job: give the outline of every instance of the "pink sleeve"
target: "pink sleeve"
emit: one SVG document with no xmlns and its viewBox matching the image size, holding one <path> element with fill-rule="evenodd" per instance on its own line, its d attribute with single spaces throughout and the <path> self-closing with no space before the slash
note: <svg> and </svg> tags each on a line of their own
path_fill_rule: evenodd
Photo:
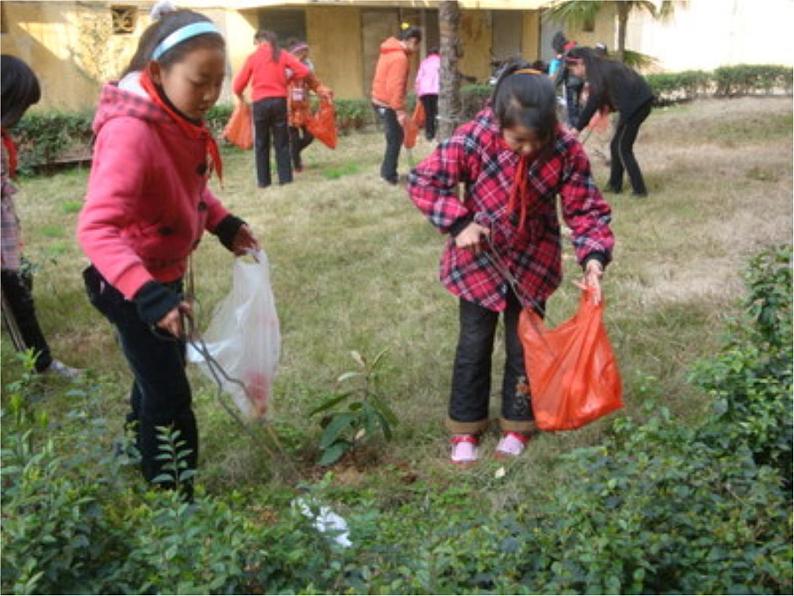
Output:
<svg viewBox="0 0 794 596">
<path fill-rule="evenodd" d="M 205 224 L 205 229 L 210 232 L 213 232 L 219 223 L 231 213 L 223 206 L 221 202 L 212 192 L 207 186 L 202 193 L 202 198 L 207 205 L 207 216 Z"/>
<path fill-rule="evenodd" d="M 145 180 L 147 164 L 156 161 L 148 153 L 150 132 L 145 122 L 131 117 L 120 117 L 107 122 L 97 136 L 85 203 L 78 220 L 77 239 L 83 251 L 102 275 L 128 299 L 132 299 L 138 290 L 153 278 L 131 246 L 123 239 L 122 230 L 134 221 Z"/>
</svg>

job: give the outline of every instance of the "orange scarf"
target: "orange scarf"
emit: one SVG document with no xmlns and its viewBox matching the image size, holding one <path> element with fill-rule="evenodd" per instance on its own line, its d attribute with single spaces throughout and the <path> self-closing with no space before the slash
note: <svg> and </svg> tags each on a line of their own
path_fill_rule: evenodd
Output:
<svg viewBox="0 0 794 596">
<path fill-rule="evenodd" d="M 6 149 L 8 154 L 9 167 L 9 175 L 12 179 L 16 177 L 16 171 L 18 163 L 18 155 L 17 148 L 10 134 L 4 129 L 1 130 L 2 138 L 2 142 Z"/>
<path fill-rule="evenodd" d="M 178 113 L 163 99 L 151 78 L 148 70 L 144 70 L 141 74 L 140 83 L 155 104 L 162 108 L 171 118 L 174 122 L 189 138 L 193 139 L 204 140 L 206 151 L 209 155 L 215 170 L 220 181 L 222 182 L 222 162 L 218 146 L 207 126 L 203 121 L 201 125 L 194 124 Z"/>
</svg>

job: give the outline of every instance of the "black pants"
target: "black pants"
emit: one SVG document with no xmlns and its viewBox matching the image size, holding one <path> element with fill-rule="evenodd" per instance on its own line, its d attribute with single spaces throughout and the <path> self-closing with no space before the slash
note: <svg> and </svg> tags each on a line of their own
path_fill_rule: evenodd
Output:
<svg viewBox="0 0 794 596">
<path fill-rule="evenodd" d="M 580 85 L 576 85 L 570 86 L 566 85 L 565 93 L 567 116 L 567 121 L 569 126 L 573 127 L 577 126 L 581 111 L 580 98 L 583 87 Z"/>
<path fill-rule="evenodd" d="M 634 193 L 645 194 L 647 191 L 639 165 L 634 155 L 633 148 L 640 126 L 650 113 L 652 101 L 649 101 L 626 119 L 621 115 L 617 124 L 615 134 L 610 144 L 611 156 L 611 163 L 610 176 L 608 184 L 614 192 L 622 190 L 624 168 L 627 173 Z"/>
<path fill-rule="evenodd" d="M 302 170 L 302 165 L 301 152 L 314 141 L 314 136 L 310 133 L 306 127 L 295 127 L 289 126 L 289 136 L 293 168 L 296 170 Z"/>
<path fill-rule="evenodd" d="M 35 368 L 39 373 L 49 367 L 52 361 L 50 349 L 37 320 L 32 293 L 32 277 L 18 271 L 2 270 L 2 286 L 3 308 L 8 308 L 9 312 L 4 312 L 4 319 L 12 316 L 22 338 L 14 338 L 15 348 L 20 351 L 32 348 L 36 354 Z M 22 339 L 21 345 L 17 345 L 16 339 Z"/>
<path fill-rule="evenodd" d="M 279 183 L 284 184 L 292 182 L 292 171 L 290 161 L 290 155 L 289 138 L 287 122 L 287 105 L 286 98 L 266 98 L 254 102 L 253 107 L 257 182 L 259 187 L 267 187 L 272 183 L 271 179 L 270 158 L 271 132 L 273 139 Z"/>
<path fill-rule="evenodd" d="M 425 133 L 427 140 L 431 140 L 435 138 L 436 130 L 436 121 L 438 113 L 438 95 L 432 94 L 420 96 L 425 112 Z"/>
<path fill-rule="evenodd" d="M 398 181 L 397 165 L 398 165 L 400 151 L 403 141 L 404 136 L 403 129 L 398 120 L 395 110 L 374 104 L 374 108 L 384 127 L 386 140 L 386 147 L 384 156 L 380 171 L 381 177 L 391 183 L 395 185 Z"/>
<path fill-rule="evenodd" d="M 487 424 L 491 383 L 492 354 L 499 313 L 461 299 L 459 303 L 460 332 L 453 370 L 452 386 L 449 407 L 450 426 L 454 428 L 456 423 L 465 423 L 460 427 L 462 432 L 479 430 L 480 425 Z M 523 350 L 517 331 L 521 305 L 513 293 L 509 292 L 507 298 L 507 308 L 504 313 L 506 359 L 502 387 L 502 419 L 509 421 L 527 423 L 533 419 L 528 396 L 528 389 Z M 466 423 L 473 425 L 467 430 Z"/>
<path fill-rule="evenodd" d="M 126 421 L 136 429 L 136 443 L 142 457 L 142 471 L 145 478 L 150 482 L 161 473 L 163 462 L 157 459 L 160 452 L 157 427 L 170 427 L 181 432 L 179 440 L 186 442 L 181 449 L 189 449 L 190 453 L 186 458 L 189 469 L 196 469 L 198 457 L 198 430 L 192 407 L 192 396 L 185 370 L 185 343 L 161 331 L 156 332 L 140 319 L 135 304 L 126 300 L 120 292 L 104 280 L 93 266 L 84 271 L 84 278 L 89 300 L 114 326 L 118 334 L 120 344 L 134 378 L 130 398 L 131 411 Z M 174 282 L 170 287 L 181 294 L 181 282 Z M 188 482 L 185 489 L 189 491 L 192 484 Z"/>
</svg>

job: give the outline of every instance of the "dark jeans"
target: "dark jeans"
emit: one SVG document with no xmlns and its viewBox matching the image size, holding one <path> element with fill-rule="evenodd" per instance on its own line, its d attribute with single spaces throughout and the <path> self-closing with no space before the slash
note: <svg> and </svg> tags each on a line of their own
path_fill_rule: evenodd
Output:
<svg viewBox="0 0 794 596">
<path fill-rule="evenodd" d="M 293 167 L 297 170 L 302 169 L 302 165 L 301 152 L 314 141 L 314 136 L 310 133 L 306 127 L 291 127 L 289 129 L 289 136 L 292 161 Z"/>
<path fill-rule="evenodd" d="M 289 138 L 287 122 L 287 105 L 286 98 L 264 98 L 253 103 L 253 110 L 257 182 L 259 187 L 268 187 L 271 183 L 270 148 L 272 132 L 279 183 L 284 184 L 292 182 L 292 171 L 290 161 L 290 155 Z"/>
<path fill-rule="evenodd" d="M 449 417 L 451 421 L 461 423 L 485 423 L 488 418 L 493 346 L 499 313 L 461 299 L 459 303 L 460 332 L 453 370 L 452 386 L 449 407 Z M 517 331 L 521 305 L 513 292 L 509 292 L 507 298 L 507 308 L 504 313 L 506 359 L 502 387 L 502 418 L 508 421 L 531 421 L 533 417 L 529 402 L 523 350 Z"/>
<path fill-rule="evenodd" d="M 126 420 L 136 431 L 136 444 L 141 454 L 143 475 L 150 482 L 161 473 L 163 462 L 156 459 L 160 452 L 157 427 L 172 427 L 181 433 L 178 440 L 186 443 L 180 448 L 192 451 L 186 458 L 189 469 L 196 469 L 198 454 L 198 429 L 191 405 L 192 396 L 185 370 L 185 343 L 160 330 L 156 332 L 140 319 L 135 304 L 125 299 L 121 293 L 104 280 L 93 266 L 84 271 L 84 278 L 89 300 L 116 328 L 120 344 L 134 378 L 130 399 L 131 411 Z M 180 281 L 167 285 L 181 294 L 182 286 Z M 189 481 L 185 486 L 188 493 L 192 485 Z"/>
<path fill-rule="evenodd" d="M 580 98 L 582 90 L 582 86 L 567 86 L 566 84 L 565 92 L 567 116 L 567 121 L 569 126 L 573 127 L 577 126 L 581 109 L 580 102 Z"/>
<path fill-rule="evenodd" d="M 425 134 L 427 139 L 431 140 L 435 138 L 436 130 L 436 120 L 438 112 L 438 95 L 428 94 L 420 97 L 422 103 L 425 111 Z"/>
<path fill-rule="evenodd" d="M 627 173 L 634 193 L 645 194 L 647 191 L 639 165 L 634 155 L 633 148 L 640 126 L 650 113 L 652 102 L 649 101 L 626 119 L 621 115 L 617 124 L 615 134 L 610 144 L 611 154 L 611 163 L 610 176 L 608 184 L 614 192 L 622 190 L 624 168 Z"/>
<path fill-rule="evenodd" d="M 395 110 L 374 104 L 374 108 L 384 127 L 386 140 L 386 148 L 380 172 L 382 178 L 394 184 L 398 182 L 397 166 L 398 164 L 400 151 L 403 141 L 404 136 L 403 129 L 398 120 Z"/>
<path fill-rule="evenodd" d="M 49 347 L 37 320 L 32 293 L 32 277 L 18 271 L 2 270 L 2 277 L 3 319 L 7 326 L 13 325 L 15 323 L 21 337 L 15 337 L 12 333 L 12 339 L 17 350 L 22 351 L 32 348 L 36 354 L 35 367 L 38 372 L 45 370 L 53 362 Z"/>
</svg>

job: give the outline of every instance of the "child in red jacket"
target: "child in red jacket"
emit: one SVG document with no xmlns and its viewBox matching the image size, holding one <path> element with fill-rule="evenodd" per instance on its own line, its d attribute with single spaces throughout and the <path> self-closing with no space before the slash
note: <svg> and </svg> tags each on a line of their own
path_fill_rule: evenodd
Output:
<svg viewBox="0 0 794 596">
<path fill-rule="evenodd" d="M 600 279 L 615 242 L 609 227 L 610 210 L 595 185 L 587 158 L 580 143 L 557 123 L 554 87 L 548 77 L 518 61 L 505 68 L 494 90 L 491 105 L 457 130 L 409 175 L 409 193 L 414 203 L 448 239 L 441 264 L 440 279 L 447 289 L 459 298 L 460 332 L 454 366 L 447 427 L 453 432 L 451 460 L 456 463 L 472 463 L 478 459 L 478 437 L 488 426 L 492 350 L 499 313 L 504 311 L 506 358 L 502 392 L 501 439 L 497 447 L 497 456 L 521 455 L 533 426 L 522 347 L 517 334 L 518 319 L 522 306 L 543 313 L 546 300 L 561 282 L 561 243 L 555 196 L 560 195 L 563 218 L 572 231 L 575 254 L 585 273 L 585 283 L 595 288 L 600 300 Z M 515 289 L 493 264 L 498 257 L 517 284 Z M 457 184 L 464 183 L 464 201 L 458 199 Z"/>
<path fill-rule="evenodd" d="M 185 342 L 181 319 L 191 308 L 182 295 L 182 281 L 188 258 L 198 244 L 205 229 L 217 235 L 224 245 L 238 255 L 259 246 L 246 223 L 228 213 L 206 185 L 213 168 L 221 176 L 221 162 L 217 146 L 202 119 L 217 100 L 224 80 L 226 57 L 224 39 L 209 19 L 189 10 L 169 11 L 145 31 L 131 63 L 119 84 L 104 86 L 94 123 L 96 140 L 85 205 L 78 220 L 78 242 L 93 264 L 83 273 L 90 301 L 115 327 L 134 378 L 128 422 L 136 429 L 144 476 L 151 482 L 162 472 L 158 459 L 157 427 L 174 427 L 190 451 L 188 466 L 195 470 L 198 454 L 198 432 L 191 404 L 191 392 L 185 370 Z"/>
</svg>

